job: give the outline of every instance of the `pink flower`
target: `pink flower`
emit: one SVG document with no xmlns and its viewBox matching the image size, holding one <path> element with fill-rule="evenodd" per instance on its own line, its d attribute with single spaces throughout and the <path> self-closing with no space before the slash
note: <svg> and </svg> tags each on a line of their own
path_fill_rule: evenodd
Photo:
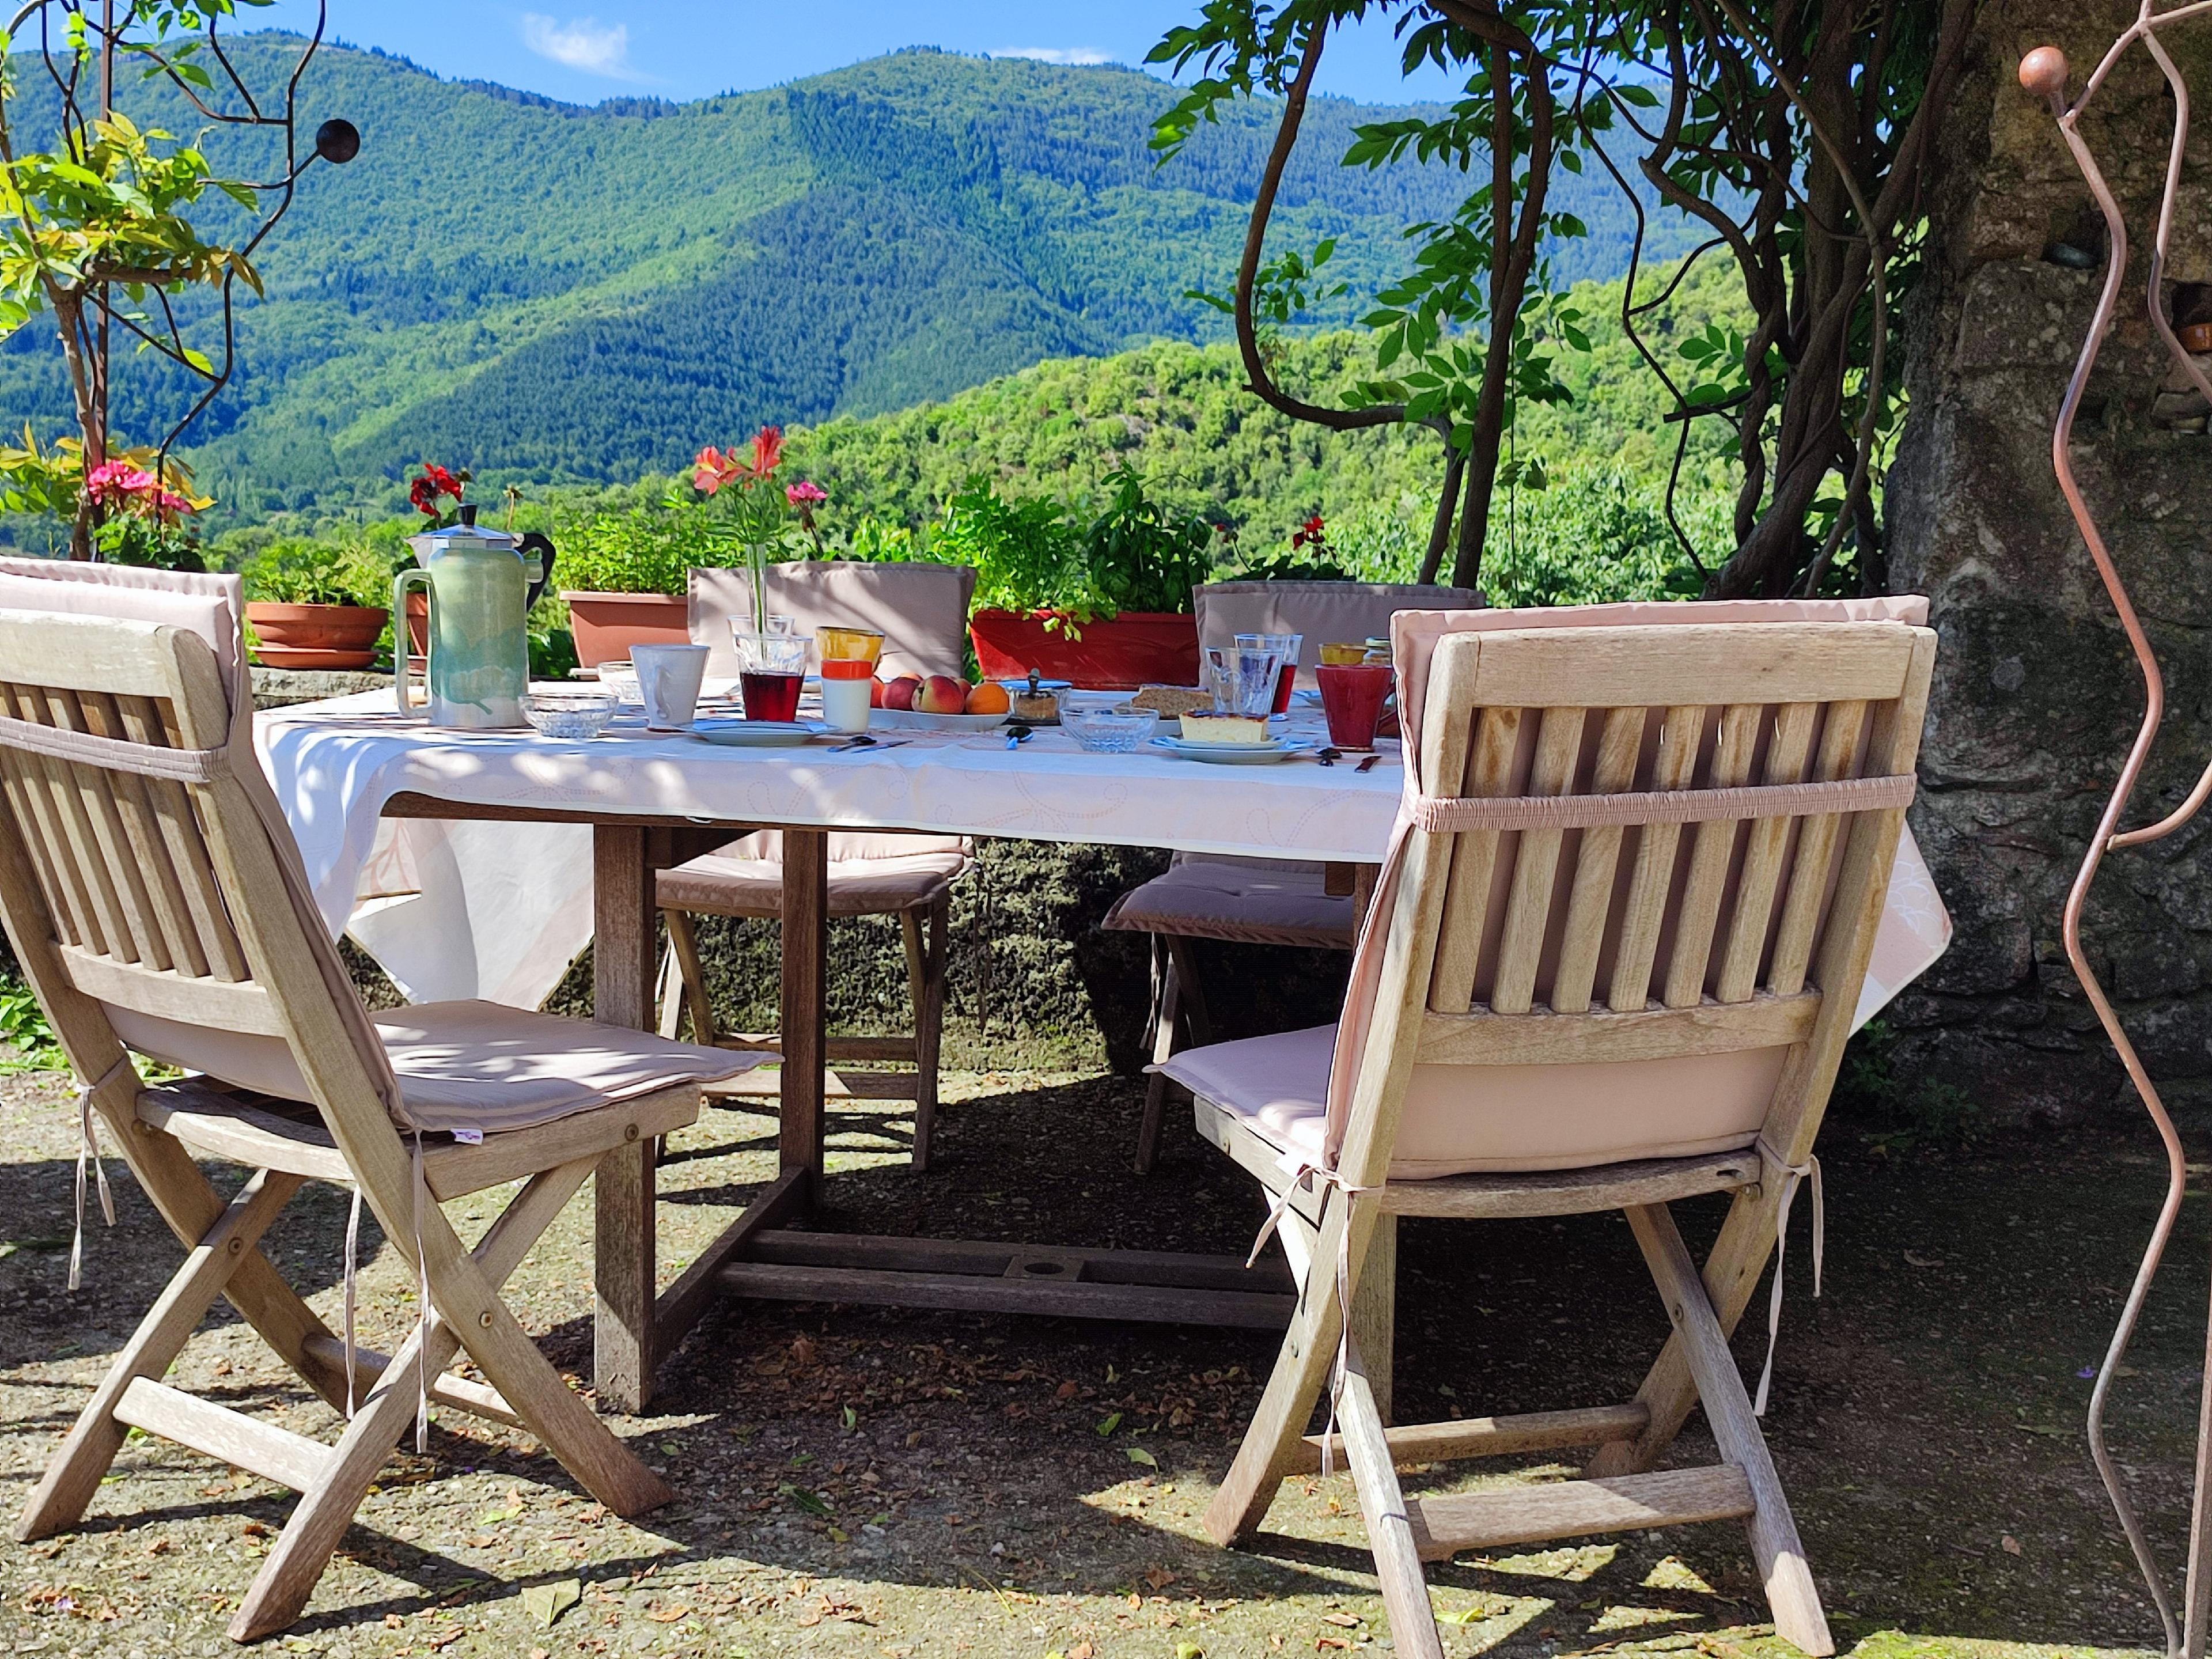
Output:
<svg viewBox="0 0 2212 1659">
<path fill-rule="evenodd" d="M 787 487 L 786 492 L 787 499 L 792 506 L 805 510 L 820 505 L 827 501 L 826 492 L 810 482 L 803 481 Z"/>
<path fill-rule="evenodd" d="M 85 490 L 103 506 L 118 507 L 129 505 L 134 498 L 156 496 L 161 493 L 158 483 L 151 474 L 123 460 L 110 460 L 92 470 L 85 480 Z"/>
</svg>

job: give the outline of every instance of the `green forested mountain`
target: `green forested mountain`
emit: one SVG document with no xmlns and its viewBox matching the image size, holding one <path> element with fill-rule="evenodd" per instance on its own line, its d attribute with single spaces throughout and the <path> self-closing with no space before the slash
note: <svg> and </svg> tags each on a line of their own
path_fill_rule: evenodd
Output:
<svg viewBox="0 0 2212 1659">
<path fill-rule="evenodd" d="M 401 470 L 424 457 L 535 483 L 621 480 L 676 466 L 702 441 L 730 441 L 762 421 L 818 423 L 904 409 L 1051 359 L 1104 356 L 1146 341 L 1218 338 L 1220 318 L 1181 296 L 1188 287 L 1225 287 L 1273 122 L 1270 106 L 1242 109 L 1159 169 L 1145 141 L 1171 90 L 1139 72 L 907 52 L 780 88 L 679 105 L 626 100 L 589 109 L 431 76 L 393 57 L 327 47 L 308 73 L 306 124 L 342 113 L 362 128 L 365 149 L 348 168 L 316 168 L 298 206 L 259 255 L 270 296 L 241 313 L 241 372 L 186 443 L 223 523 L 283 510 L 389 505 Z M 1354 125 L 1387 112 L 1320 100 L 1284 188 L 1277 231 L 1282 246 L 1341 234 L 1338 264 L 1354 290 L 1316 320 L 1343 322 L 1394 269 L 1403 225 L 1455 206 L 1468 181 L 1442 167 L 1348 171 L 1337 165 Z M 0 415 L 57 432 L 68 414 L 58 353 L 37 323 L 0 350 Z M 1564 204 L 1594 228 L 1572 254 L 1584 274 L 1610 275 L 1624 263 L 1629 212 L 1602 178 L 1577 181 Z M 140 357 L 118 372 L 118 417 L 128 436 L 154 436 L 181 391 Z M 248 35 L 235 54 L 251 79 L 274 81 L 297 41 Z M 270 160 L 226 149 L 220 132 L 209 140 L 219 171 L 255 177 Z M 198 125 L 154 104 L 137 112 L 189 134 Z M 1655 246 L 1680 247 L 1680 232 L 1662 227 Z"/>
</svg>

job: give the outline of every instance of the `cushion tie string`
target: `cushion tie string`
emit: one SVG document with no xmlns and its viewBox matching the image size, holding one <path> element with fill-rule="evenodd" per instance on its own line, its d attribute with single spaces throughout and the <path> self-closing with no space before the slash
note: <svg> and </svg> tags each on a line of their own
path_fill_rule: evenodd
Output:
<svg viewBox="0 0 2212 1659">
<path fill-rule="evenodd" d="M 1322 1437 L 1322 1479 L 1328 1480 L 1333 1474 L 1333 1442 L 1339 1402 L 1349 1363 L 1351 1303 L 1349 1247 L 1354 1216 L 1352 1206 L 1359 1196 L 1382 1190 L 1379 1187 L 1360 1186 L 1347 1181 L 1339 1171 L 1304 1161 L 1290 1165 L 1292 1178 L 1273 1200 L 1245 1263 L 1249 1268 L 1290 1208 L 1294 1193 L 1314 1183 L 1337 1188 L 1344 1195 L 1346 1211 L 1340 1234 L 1333 1286 L 1340 1313 L 1340 1333 L 1328 1392 L 1328 1411 Z"/>
<path fill-rule="evenodd" d="M 356 1319 L 358 1237 L 363 1197 L 357 1183 L 352 1188 L 345 1241 L 343 1270 L 343 1362 L 346 1376 L 345 1416 L 349 1423 L 356 1414 Z"/>
<path fill-rule="evenodd" d="M 1775 1270 L 1770 1297 L 1768 1346 L 1754 1401 L 1754 1415 L 1763 1416 L 1767 1407 L 1784 1294 L 1784 1265 L 1789 1221 L 1798 1186 L 1809 1180 L 1813 1208 L 1812 1256 L 1814 1298 L 1820 1296 L 1825 1244 L 1825 1203 L 1820 1166 L 1817 1157 L 1809 1155 L 1802 1164 L 1786 1164 L 1762 1139 L 1759 1148 L 1769 1164 L 1781 1169 L 1784 1185 L 1777 1218 Z"/>
<path fill-rule="evenodd" d="M 112 1229 L 116 1223 L 112 1196 L 101 1162 L 94 1117 L 93 1099 L 120 1074 L 133 1068 L 133 1061 L 127 1054 L 119 1057 L 97 1081 L 78 1090 L 77 1101 L 81 1139 L 76 1160 L 75 1188 L 75 1223 L 65 1288 L 72 1292 L 79 1289 L 87 1195 L 87 1164 L 89 1158 L 105 1224 Z"/>
</svg>

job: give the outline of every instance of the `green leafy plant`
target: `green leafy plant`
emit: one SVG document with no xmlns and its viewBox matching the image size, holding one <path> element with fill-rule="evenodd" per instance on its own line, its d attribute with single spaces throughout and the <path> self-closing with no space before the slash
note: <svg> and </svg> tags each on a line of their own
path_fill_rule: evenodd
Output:
<svg viewBox="0 0 2212 1659">
<path fill-rule="evenodd" d="M 66 1061 L 33 993 L 27 987 L 0 981 L 0 1048 L 14 1050 L 13 1057 L 0 1052 L 0 1071 L 12 1066 L 36 1070 L 65 1070 Z"/>
<path fill-rule="evenodd" d="M 1188 613 L 1194 608 L 1194 589 L 1209 573 L 1214 531 L 1204 516 L 1178 514 L 1150 495 L 1139 475 L 1126 465 L 1110 473 L 1105 482 L 1110 494 L 1104 509 L 1092 520 L 1084 535 L 1083 556 L 1089 582 L 1108 611 Z"/>
<path fill-rule="evenodd" d="M 123 0 L 92 12 L 76 0 L 29 0 L 15 12 L 15 30 L 36 34 L 21 52 L 0 32 L 0 342 L 42 313 L 52 318 L 62 348 L 79 435 L 77 487 L 64 495 L 52 473 L 20 486 L 47 495 L 49 510 L 70 518 L 72 556 L 93 557 L 103 523 L 119 512 L 166 516 L 202 505 L 168 488 L 167 447 L 228 380 L 234 363 L 235 284 L 264 292 L 252 255 L 292 203 L 298 178 L 316 158 L 344 163 L 358 151 L 359 134 L 344 121 L 325 121 L 309 155 L 294 164 L 296 103 L 301 75 L 320 41 L 321 17 L 280 98 L 264 106 L 245 85 L 216 37 L 219 22 L 242 4 L 266 5 L 270 0 Z M 198 145 L 137 123 L 113 106 L 118 65 L 137 66 L 144 80 L 165 82 L 213 130 L 282 130 L 285 173 L 275 184 L 253 185 L 217 176 Z M 120 334 L 196 380 L 199 394 L 155 448 L 152 465 L 120 476 L 110 421 L 110 340 Z M 26 96 L 15 79 L 17 66 L 33 64 L 38 99 L 58 96 L 54 148 L 40 149 L 22 125 Z M 238 240 L 210 240 L 192 217 L 212 191 L 244 213 L 225 218 Z M 219 315 L 219 358 L 187 340 L 183 318 Z M 124 534 L 116 550 L 159 553 L 164 537 Z M 210 295 L 212 307 L 179 308 L 172 299 L 194 289 Z M 220 92 L 202 52 L 221 67 L 228 83 Z M 41 465 L 35 454 L 16 471 L 34 475 Z"/>
<path fill-rule="evenodd" d="M 555 538 L 559 550 L 556 574 L 562 586 L 571 591 L 676 595 L 684 593 L 690 568 L 731 566 L 744 551 L 728 522 L 696 502 L 672 496 L 660 502 L 633 507 L 620 512 L 595 512 L 563 523 Z"/>
<path fill-rule="evenodd" d="M 329 542 L 289 537 L 272 543 L 249 558 L 241 572 L 248 600 L 263 603 L 384 607 L 389 605 L 391 582 L 395 573 L 390 560 L 362 543 Z"/>
<path fill-rule="evenodd" d="M 1009 500 L 978 474 L 947 498 L 939 520 L 928 538 L 927 552 L 933 562 L 970 565 L 978 572 L 974 606 L 1023 612 L 1052 611 L 1054 625 L 1087 622 L 1109 605 L 1089 578 L 1082 534 L 1060 503 L 1045 499 Z"/>
</svg>

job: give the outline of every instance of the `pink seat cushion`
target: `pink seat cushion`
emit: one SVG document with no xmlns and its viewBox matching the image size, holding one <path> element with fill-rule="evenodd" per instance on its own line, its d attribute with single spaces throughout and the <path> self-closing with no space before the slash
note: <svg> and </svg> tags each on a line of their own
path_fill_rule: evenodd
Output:
<svg viewBox="0 0 2212 1659">
<path fill-rule="evenodd" d="M 1479 609 L 1485 602 L 1479 591 L 1443 586 L 1300 580 L 1207 582 L 1194 590 L 1194 605 L 1201 647 L 1226 647 L 1238 633 L 1301 635 L 1297 679 L 1305 687 L 1315 686 L 1322 643 L 1356 643 L 1389 634 L 1392 617 L 1400 611 L 1447 611 Z"/>
<path fill-rule="evenodd" d="M 368 1017 L 396 1074 L 410 1123 L 426 1130 L 475 1129 L 488 1133 L 530 1127 L 678 1084 L 726 1079 L 761 1062 L 762 1055 L 668 1042 L 646 1032 L 477 1001 L 423 1004 L 374 1013 Z M 281 1039 L 190 1026 L 111 1006 L 109 1018 L 119 1037 L 139 1052 L 237 1085 L 291 1099 L 312 1097 L 288 1045 Z"/>
<path fill-rule="evenodd" d="M 1695 1156 L 1749 1146 L 1763 1124 L 1786 1050 L 1777 1048 L 1655 1061 L 1498 1066 L 1425 1065 L 1413 1068 L 1389 1176 L 1395 1180 L 1589 1167 L 1633 1159 Z M 1233 1115 L 1292 1161 L 1322 1164 L 1328 1116 L 1327 1095 L 1338 1027 L 1328 1025 L 1188 1050 L 1157 1067 L 1202 1099 Z"/>
<path fill-rule="evenodd" d="M 888 856 L 831 860 L 829 866 L 828 908 L 832 916 L 886 915 L 924 908 L 937 899 L 967 867 L 970 858 L 963 849 L 939 848 Z M 784 866 L 779 860 L 732 855 L 728 848 L 659 873 L 656 900 L 662 908 L 703 914 L 764 917 L 781 915 Z"/>
<path fill-rule="evenodd" d="M 1323 866 L 1314 864 L 1178 854 L 1167 872 L 1121 896 L 1103 920 L 1105 928 L 1254 944 L 1349 950 L 1354 940 L 1353 899 L 1327 895 Z"/>
</svg>

